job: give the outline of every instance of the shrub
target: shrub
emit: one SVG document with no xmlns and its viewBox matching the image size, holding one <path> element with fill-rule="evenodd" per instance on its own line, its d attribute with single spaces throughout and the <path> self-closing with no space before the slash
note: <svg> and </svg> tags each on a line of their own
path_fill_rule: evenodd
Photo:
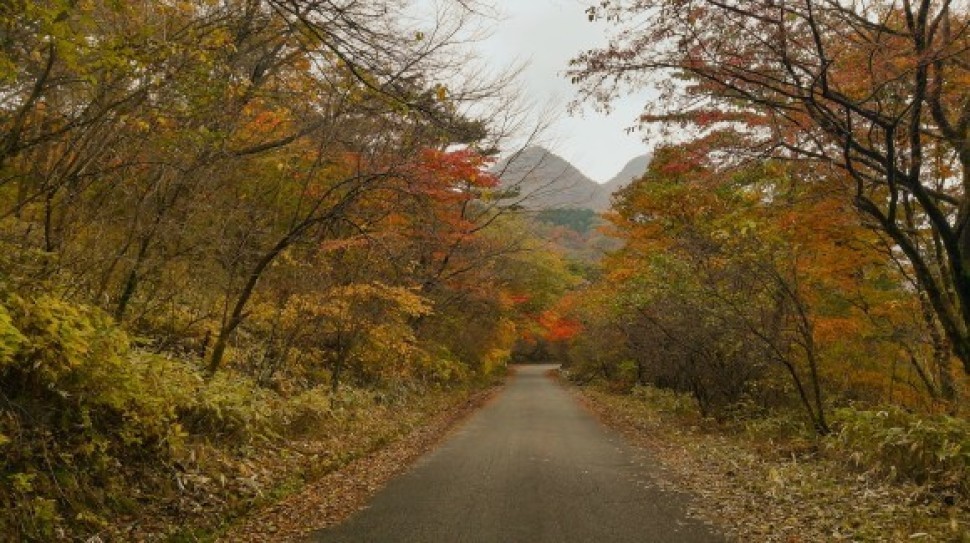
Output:
<svg viewBox="0 0 970 543">
<path fill-rule="evenodd" d="M 287 435 L 296 436 L 303 436 L 312 434 L 333 423 L 335 419 L 329 387 L 317 387 L 301 393 L 287 400 L 283 408 L 277 412 L 277 424 Z"/>
<path fill-rule="evenodd" d="M 442 348 L 435 353 L 428 353 L 418 358 L 417 372 L 423 382 L 445 385 L 466 382 L 471 376 L 471 371 L 468 366 L 457 359 L 453 354 Z M 487 370 L 492 371 L 498 366 L 498 362 L 486 364 L 492 366 Z"/>
<path fill-rule="evenodd" d="M 94 307 L 73 304 L 45 294 L 32 298 L 10 296 L 0 300 L 0 431 L 3 453 L 0 469 L 0 508 L 6 523 L 18 525 L 8 531 L 29 539 L 47 539 L 62 518 L 95 529 L 104 521 L 84 508 L 103 509 L 137 464 L 169 458 L 183 436 L 170 402 L 142 381 L 139 365 L 133 364 L 127 335 L 115 326 L 110 317 Z"/>
<path fill-rule="evenodd" d="M 170 398 L 159 394 L 159 389 L 147 385 L 144 379 L 146 361 L 135 363 L 138 358 L 130 353 L 128 336 L 115 326 L 111 318 L 96 308 L 74 304 L 48 296 L 28 300 L 14 296 L 0 307 L 0 335 L 3 342 L 4 364 L 0 365 L 0 383 L 10 407 L 19 408 L 20 416 L 29 418 L 35 429 L 46 428 L 60 444 L 70 442 L 79 448 L 73 454 L 93 453 L 99 449 L 106 453 L 113 448 L 138 445 L 140 450 L 166 451 L 176 441 L 180 431 L 175 421 Z"/>
<path fill-rule="evenodd" d="M 20 350 L 21 345 L 27 340 L 23 335 L 13 324 L 13 318 L 6 307 L 0 304 L 0 368 L 6 367 L 14 362 L 14 357 Z"/>
<path fill-rule="evenodd" d="M 686 394 L 650 386 L 634 386 L 631 392 L 633 397 L 647 404 L 656 410 L 664 414 L 682 418 L 692 418 L 698 415 L 696 403 L 692 397 Z"/>
<path fill-rule="evenodd" d="M 879 411 L 867 411 L 845 408 L 836 410 L 833 417 L 835 432 L 828 439 L 830 448 L 844 454 L 855 467 L 883 474 L 892 478 L 954 490 L 965 496 L 970 496 L 968 473 L 970 469 L 970 422 L 949 416 L 916 415 L 895 407 Z"/>
<path fill-rule="evenodd" d="M 197 391 L 188 402 L 177 406 L 179 418 L 190 432 L 225 442 L 244 444 L 259 440 L 271 439 L 277 437 L 273 429 L 273 412 L 277 406 L 276 398 L 273 393 L 258 386 L 252 379 L 233 372 L 224 371 L 217 374 L 202 386 Z"/>
</svg>

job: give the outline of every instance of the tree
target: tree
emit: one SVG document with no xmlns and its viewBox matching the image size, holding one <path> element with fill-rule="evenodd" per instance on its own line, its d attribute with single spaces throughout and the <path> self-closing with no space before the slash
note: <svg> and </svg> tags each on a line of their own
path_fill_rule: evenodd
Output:
<svg viewBox="0 0 970 543">
<path fill-rule="evenodd" d="M 850 195 L 870 224 L 890 239 L 911 268 L 955 354 L 970 373 L 970 114 L 968 87 L 969 19 L 965 7 L 949 0 L 868 0 L 850 3 L 831 0 L 756 1 L 722 0 L 654 0 L 629 4 L 607 1 L 589 10 L 590 16 L 614 21 L 621 28 L 609 47 L 584 53 L 573 61 L 571 75 L 586 97 L 606 103 L 624 87 L 651 84 L 660 88 L 662 98 L 651 104 L 642 117 L 645 122 L 675 122 L 694 126 L 693 134 L 734 144 L 734 152 L 804 161 L 845 171 L 850 183 L 840 182 L 841 177 L 825 176 L 825 182 Z"/>
<path fill-rule="evenodd" d="M 470 72 L 462 41 L 477 3 L 440 3 L 435 19 L 418 24 L 399 16 L 408 6 L 396 1 L 361 2 L 320 0 L 233 0 L 228 2 L 130 3 L 47 0 L 19 2 L 0 8 L 0 90 L 5 99 L 0 108 L 0 219 L 8 219 L 3 238 L 26 251 L 36 247 L 49 255 L 42 271 L 46 278 L 69 272 L 74 278 L 65 295 L 102 304 L 120 321 L 158 332 L 160 315 L 189 315 L 187 326 L 215 328 L 209 363 L 211 373 L 219 367 L 228 341 L 246 318 L 248 305 L 277 258 L 292 247 L 375 232 L 397 204 L 433 189 L 441 200 L 459 186 L 453 171 L 421 182 L 422 155 L 460 144 L 469 156 L 478 155 L 474 148 L 492 149 L 505 128 L 465 113 L 470 101 L 502 100 L 505 78 L 487 79 Z M 461 229 L 461 237 L 473 238 L 477 230 Z M 480 194 L 472 191 L 461 208 Z"/>
<path fill-rule="evenodd" d="M 771 161 L 759 166 L 727 167 L 720 165 L 720 152 L 706 143 L 658 149 L 646 175 L 617 193 L 610 219 L 625 246 L 608 257 L 606 271 L 569 314 L 579 319 L 587 330 L 572 343 L 583 358 L 575 360 L 578 372 L 587 377 L 601 372 L 608 380 L 625 384 L 651 384 L 692 393 L 703 413 L 718 416 L 745 398 L 768 407 L 783 398 L 799 408 L 818 434 L 828 433 L 828 407 L 841 400 L 898 401 L 912 405 L 938 393 L 938 385 L 946 381 L 926 373 L 923 363 L 933 354 L 932 333 L 918 317 L 919 304 L 876 234 L 859 223 L 853 207 L 817 181 L 818 173 L 801 165 Z M 915 396 L 897 391 L 897 362 L 911 366 L 925 390 Z"/>
</svg>

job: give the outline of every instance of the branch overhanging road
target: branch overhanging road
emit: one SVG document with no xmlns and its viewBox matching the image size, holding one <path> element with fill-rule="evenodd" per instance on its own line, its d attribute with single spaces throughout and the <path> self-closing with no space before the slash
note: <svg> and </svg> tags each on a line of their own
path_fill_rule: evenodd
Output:
<svg viewBox="0 0 970 543">
<path fill-rule="evenodd" d="M 641 452 L 627 445 L 619 435 L 603 427 L 559 384 L 546 375 L 554 366 L 520 366 L 498 397 L 464 423 L 440 448 L 421 459 L 408 473 L 394 480 L 375 496 L 369 507 L 340 525 L 315 533 L 313 542 L 433 543 L 518 542 L 538 543 L 645 542 L 683 543 L 722 542 L 724 538 L 702 523 L 685 517 L 686 496 L 659 489 L 654 483 L 658 471 Z"/>
</svg>

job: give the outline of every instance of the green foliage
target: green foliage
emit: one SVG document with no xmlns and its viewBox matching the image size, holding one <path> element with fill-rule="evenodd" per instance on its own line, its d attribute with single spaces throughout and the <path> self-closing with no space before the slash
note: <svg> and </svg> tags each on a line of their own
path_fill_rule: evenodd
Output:
<svg viewBox="0 0 970 543">
<path fill-rule="evenodd" d="M 317 387 L 305 391 L 287 400 L 285 406 L 275 414 L 278 425 L 285 434 L 291 436 L 301 436 L 312 435 L 331 424 L 337 418 L 334 409 L 334 398 L 326 387 Z"/>
<path fill-rule="evenodd" d="M 597 224 L 599 220 L 597 213 L 589 209 L 579 209 L 565 208 L 563 209 L 549 209 L 540 211 L 537 216 L 537 220 L 554 225 L 566 227 L 576 232 L 583 234 L 589 233 Z"/>
<path fill-rule="evenodd" d="M 128 338 L 99 309 L 77 305 L 46 295 L 31 299 L 11 295 L 2 304 L 5 362 L 0 368 L 0 389 L 4 394 L 0 412 L 0 433 L 7 439 L 0 475 L 11 483 L 0 494 L 6 522 L 19 521 L 17 532 L 30 539 L 47 539 L 61 518 L 69 518 L 83 526 L 96 527 L 101 521 L 100 516 L 88 513 L 81 503 L 105 505 L 115 489 L 125 485 L 126 472 L 117 468 L 122 458 L 134 465 L 170 456 L 183 437 L 170 404 L 143 383 L 140 368 L 130 357 Z"/>
<path fill-rule="evenodd" d="M 48 540 L 56 527 L 68 524 L 78 529 L 95 530 L 105 522 L 101 515 L 133 506 L 124 499 L 134 485 L 163 494 L 173 492 L 174 479 L 158 469 L 184 457 L 190 434 L 233 447 L 276 437 L 274 410 L 281 402 L 275 394 L 257 386 L 251 379 L 228 372 L 205 382 L 198 364 L 132 350 L 127 336 L 101 310 L 48 296 L 31 299 L 11 295 L 0 307 L 4 360 L 0 370 L 0 385 L 4 402 L 0 407 L 0 447 L 4 452 L 0 475 L 6 482 L 0 491 L 1 521 L 11 527 L 7 531 L 29 539 Z"/>
<path fill-rule="evenodd" d="M 156 448 L 166 449 L 180 433 L 177 425 L 173 425 L 169 399 L 148 387 L 142 377 L 147 361 L 133 357 L 129 350 L 129 338 L 101 311 L 93 307 L 73 304 L 50 296 L 29 299 L 13 296 L 6 300 L 9 336 L 19 334 L 18 342 L 5 341 L 9 362 L 0 368 L 0 381 L 10 403 L 30 413 L 36 423 L 48 425 L 55 435 L 75 442 L 81 452 L 109 454 L 110 443 L 117 441 L 118 445 L 138 445 L 145 450 Z"/>
<path fill-rule="evenodd" d="M 199 362 L 134 349 L 128 336 L 99 309 L 44 295 L 31 298 L 10 295 L 0 306 L 0 330 L 4 362 L 0 367 L 0 482 L 0 533 L 16 534 L 23 540 L 51 541 L 61 529 L 74 534 L 101 532 L 120 513 L 130 513 L 139 506 L 137 498 L 183 502 L 220 491 L 237 499 L 252 487 L 214 489 L 212 481 L 225 477 L 225 455 L 243 455 L 255 445 L 280 444 L 284 438 L 317 439 L 352 433 L 350 444 L 334 444 L 336 455 L 326 462 L 342 462 L 382 444 L 408 428 L 400 422 L 425 407 L 410 404 L 417 388 L 376 391 L 344 386 L 333 392 L 321 385 L 285 396 L 257 384 L 253 379 L 234 371 L 223 371 L 206 380 Z M 467 365 L 452 359 L 427 356 L 416 363 L 415 374 L 433 383 L 467 380 Z"/>
<path fill-rule="evenodd" d="M 0 304 L 0 369 L 10 364 L 14 363 L 14 355 L 18 353 L 22 345 L 27 340 L 24 336 L 13 324 L 13 319 L 6 307 Z"/>
<path fill-rule="evenodd" d="M 959 492 L 965 496 L 970 496 L 970 421 L 948 416 L 931 416 L 911 413 L 897 407 L 889 407 L 880 411 L 845 408 L 836 410 L 833 417 L 837 431 L 826 441 L 831 448 L 846 456 L 852 465 L 863 470 L 870 470 L 892 478 Z"/>
<path fill-rule="evenodd" d="M 21 377 L 23 385 L 34 390 L 45 388 L 67 400 L 82 392 L 97 395 L 98 401 L 115 408 L 122 408 L 127 398 L 124 394 L 124 388 L 113 384 L 118 373 L 124 374 L 128 342 L 127 338 L 102 311 L 86 306 L 80 306 L 49 296 L 42 296 L 32 300 L 26 300 L 18 296 L 11 296 L 6 303 L 10 308 L 1 312 L 8 322 L 5 328 L 12 331 L 4 333 L 4 351 L 11 351 L 4 358 L 10 361 L 4 369 Z M 7 338 L 20 333 L 20 340 L 15 343 Z M 5 319 L 0 317 L 0 327 Z"/>
<path fill-rule="evenodd" d="M 419 374 L 425 381 L 437 384 L 454 384 L 468 381 L 471 377 L 471 372 L 468 366 L 457 359 L 445 349 L 442 348 L 435 352 L 423 357 L 419 367 Z"/>
<path fill-rule="evenodd" d="M 696 403 L 689 395 L 651 386 L 634 386 L 630 393 L 633 398 L 646 404 L 660 413 L 672 415 L 676 417 L 687 418 L 696 417 L 698 413 Z"/>
<path fill-rule="evenodd" d="M 250 378 L 234 373 L 223 373 L 214 376 L 196 391 L 186 403 L 175 406 L 180 420 L 191 433 L 204 436 L 208 439 L 221 441 L 233 444 L 243 444 L 274 437 L 273 425 L 274 395 L 269 391 L 258 386 Z"/>
</svg>

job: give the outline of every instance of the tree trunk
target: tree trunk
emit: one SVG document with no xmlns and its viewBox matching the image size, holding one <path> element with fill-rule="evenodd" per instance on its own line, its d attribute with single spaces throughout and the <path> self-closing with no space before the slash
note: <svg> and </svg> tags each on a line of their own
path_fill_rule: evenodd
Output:
<svg viewBox="0 0 970 543">
<path fill-rule="evenodd" d="M 136 290 L 138 282 L 140 269 L 150 246 L 151 237 L 144 237 L 139 245 L 139 249 L 134 262 L 126 280 L 114 314 L 115 318 L 118 322 L 122 321 L 129 304 Z"/>
<path fill-rule="evenodd" d="M 932 308 L 922 288 L 920 288 L 918 294 L 922 315 L 930 337 L 933 351 L 933 358 L 937 380 L 936 389 L 942 399 L 949 401 L 956 401 L 956 389 L 950 369 L 950 356 L 951 350 L 940 330 Z M 924 376 L 925 372 L 921 372 L 921 378 L 925 380 Z M 912 362 L 917 363 L 915 355 Z M 918 366 L 922 371 L 922 365 Z"/>
<path fill-rule="evenodd" d="M 910 352 L 910 362 L 917 375 L 931 397 L 935 400 L 940 397 L 940 392 L 938 391 L 936 386 L 925 369 L 912 352 Z"/>
<path fill-rule="evenodd" d="M 811 336 L 811 330 L 809 330 L 807 340 L 806 354 L 810 370 L 815 403 L 816 415 L 815 422 L 817 431 L 821 435 L 826 435 L 830 433 L 830 429 L 825 416 L 824 402 L 822 396 L 821 385 L 818 372 L 818 363 L 814 346 L 814 342 Z"/>
<path fill-rule="evenodd" d="M 279 254 L 289 246 L 295 238 L 296 233 L 292 233 L 282 239 L 259 260 L 250 274 L 244 287 L 237 297 L 236 302 L 230 315 L 221 328 L 213 346 L 213 351 L 206 371 L 211 378 L 220 368 L 227 344 L 231 335 L 245 318 L 244 310 L 252 296 L 263 273 Z"/>
</svg>

